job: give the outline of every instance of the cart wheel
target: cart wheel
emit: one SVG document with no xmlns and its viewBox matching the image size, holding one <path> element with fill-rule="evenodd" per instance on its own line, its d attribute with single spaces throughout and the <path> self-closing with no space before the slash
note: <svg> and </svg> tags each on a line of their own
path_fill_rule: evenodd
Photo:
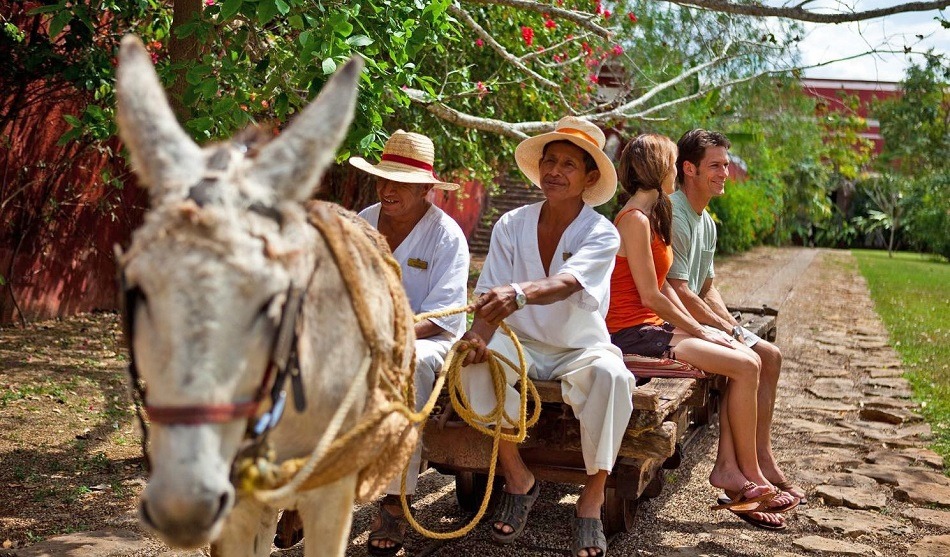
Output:
<svg viewBox="0 0 950 557">
<path fill-rule="evenodd" d="M 615 488 L 607 488 L 605 492 L 604 515 L 604 522 L 605 534 L 608 538 L 614 534 L 631 532 L 634 526 L 634 522 L 637 510 L 639 504 L 638 500 L 626 499 L 619 495 Z"/>
<path fill-rule="evenodd" d="M 465 471 L 457 471 L 455 474 L 455 488 L 457 503 L 462 510 L 473 513 L 477 511 L 481 503 L 486 491 L 488 475 L 485 473 Z M 504 477 L 496 475 L 494 486 L 492 493 L 492 499 L 489 503 L 489 510 L 497 499 L 497 494 L 503 489 L 504 481 Z"/>
<path fill-rule="evenodd" d="M 653 478 L 647 485 L 642 494 L 642 498 L 654 498 L 660 495 L 665 483 L 663 471 L 657 471 L 656 475 Z"/>
</svg>

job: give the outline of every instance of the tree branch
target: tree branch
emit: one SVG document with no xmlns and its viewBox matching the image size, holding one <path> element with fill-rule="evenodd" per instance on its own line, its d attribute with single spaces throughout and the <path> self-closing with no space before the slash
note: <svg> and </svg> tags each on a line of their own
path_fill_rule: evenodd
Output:
<svg viewBox="0 0 950 557">
<path fill-rule="evenodd" d="M 610 38 L 612 34 L 610 30 L 599 25 L 594 22 L 600 15 L 574 10 L 564 9 L 554 5 L 546 4 L 531 0 L 462 0 L 467 3 L 486 5 L 502 5 L 525 10 L 548 14 L 557 18 L 571 21 L 582 27 L 587 29 L 604 38 Z"/>
<path fill-rule="evenodd" d="M 423 105 L 430 113 L 445 121 L 467 129 L 474 129 L 498 134 L 520 140 L 527 138 L 528 134 L 518 130 L 519 125 L 506 122 L 501 120 L 479 117 L 464 113 L 450 107 L 441 102 L 429 98 L 427 94 L 421 90 L 410 88 L 402 89 L 414 103 Z"/>
<path fill-rule="evenodd" d="M 467 25 L 493 49 L 503 58 L 513 65 L 544 85 L 556 91 L 560 91 L 561 87 L 557 84 L 542 76 L 529 68 L 518 58 L 510 53 L 500 44 L 463 9 L 456 5 L 450 5 L 447 10 L 460 19 Z"/>
<path fill-rule="evenodd" d="M 787 6 L 776 7 L 757 4 L 740 4 L 730 0 L 662 0 L 662 1 L 678 5 L 725 13 L 758 17 L 779 17 L 808 22 L 837 24 L 879 18 L 900 13 L 940 10 L 950 6 L 950 0 L 941 0 L 909 2 L 889 7 L 862 11 L 855 11 L 848 13 L 820 13 L 802 8 L 807 1 L 791 7 Z"/>
</svg>

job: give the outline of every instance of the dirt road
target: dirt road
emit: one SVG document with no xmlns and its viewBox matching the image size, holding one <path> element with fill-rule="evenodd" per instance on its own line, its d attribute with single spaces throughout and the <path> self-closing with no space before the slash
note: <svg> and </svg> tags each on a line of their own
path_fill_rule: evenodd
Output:
<svg viewBox="0 0 950 557">
<path fill-rule="evenodd" d="M 938 472 L 944 463 L 925 448 L 930 428 L 916 416 L 898 360 L 869 298 L 867 288 L 849 252 L 825 250 L 760 248 L 718 263 L 716 280 L 728 303 L 747 306 L 765 304 L 780 309 L 778 344 L 785 358 L 776 411 L 773 446 L 787 474 L 807 489 L 811 503 L 790 515 L 788 530 L 777 533 L 754 529 L 727 512 L 708 510 L 718 494 L 706 481 L 715 456 L 717 433 L 715 424 L 697 435 L 679 469 L 667 472 L 664 493 L 640 506 L 635 532 L 611 539 L 609 555 L 652 556 L 776 556 L 830 554 L 905 556 L 950 555 L 950 479 Z M 493 544 L 485 524 L 463 539 L 436 543 L 413 534 L 407 542 L 405 554 L 454 556 L 509 555 L 547 556 L 566 555 L 570 542 L 570 520 L 578 491 L 577 487 L 545 483 L 523 538 L 508 548 Z M 468 519 L 455 505 L 452 479 L 430 471 L 423 476 L 415 506 L 419 520 L 431 528 L 453 529 Z M 355 511 L 349 556 L 363 556 L 372 509 L 364 505 Z M 172 555 L 141 537 L 125 552 L 81 553 L 85 555 Z M 137 533 L 133 517 L 125 514 L 107 525 Z M 48 540 L 20 551 L 19 556 L 38 555 Z M 272 554 L 291 557 L 303 555 L 299 547 Z"/>
</svg>

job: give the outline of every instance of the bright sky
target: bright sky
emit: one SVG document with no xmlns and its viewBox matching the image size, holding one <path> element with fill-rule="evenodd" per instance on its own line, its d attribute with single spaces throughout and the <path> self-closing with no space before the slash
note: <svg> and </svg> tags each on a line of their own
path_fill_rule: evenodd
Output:
<svg viewBox="0 0 950 557">
<path fill-rule="evenodd" d="M 877 48 L 902 52 L 905 45 L 921 51 L 931 48 L 950 57 L 950 29 L 943 29 L 935 18 L 939 13 L 936 9 L 928 12 L 899 14 L 862 22 L 835 25 L 823 24 L 806 24 L 806 35 L 799 45 L 803 65 L 807 66 L 840 58 Z M 904 71 L 913 59 L 920 65 L 922 57 L 918 56 L 910 57 L 902 53 L 871 55 L 804 71 L 807 77 L 851 79 L 881 81 L 900 81 L 904 76 Z M 905 2 L 898 0 L 816 0 L 806 7 L 820 11 L 847 11 L 849 6 L 857 11 L 894 6 Z M 767 0 L 768 5 L 794 4 L 798 2 L 784 0 Z M 945 17 L 950 17 L 950 10 L 944 10 Z M 924 35 L 922 40 L 914 35 Z"/>
</svg>

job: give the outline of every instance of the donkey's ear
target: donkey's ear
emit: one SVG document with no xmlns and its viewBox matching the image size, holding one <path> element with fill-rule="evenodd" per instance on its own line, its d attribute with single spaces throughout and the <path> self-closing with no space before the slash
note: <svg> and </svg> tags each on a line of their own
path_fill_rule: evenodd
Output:
<svg viewBox="0 0 950 557">
<path fill-rule="evenodd" d="M 339 69 L 322 90 L 317 99 L 302 111 L 278 138 L 264 146 L 256 157 L 257 163 L 250 171 L 251 177 L 259 183 L 273 188 L 277 199 L 305 201 L 313 195 L 323 171 L 334 158 L 340 142 L 344 139 L 353 116 L 353 111 L 358 92 L 357 85 L 363 65 L 362 59 L 357 57 L 352 59 Z"/>
<path fill-rule="evenodd" d="M 162 198 L 179 193 L 183 197 L 189 184 L 202 172 L 204 162 L 200 147 L 188 136 L 178 123 L 169 105 L 148 53 L 140 40 L 136 36 L 128 35 L 121 42 L 117 75 L 117 115 L 120 136 L 129 149 L 132 164 L 144 186 L 149 190 L 153 205 Z"/>
</svg>

